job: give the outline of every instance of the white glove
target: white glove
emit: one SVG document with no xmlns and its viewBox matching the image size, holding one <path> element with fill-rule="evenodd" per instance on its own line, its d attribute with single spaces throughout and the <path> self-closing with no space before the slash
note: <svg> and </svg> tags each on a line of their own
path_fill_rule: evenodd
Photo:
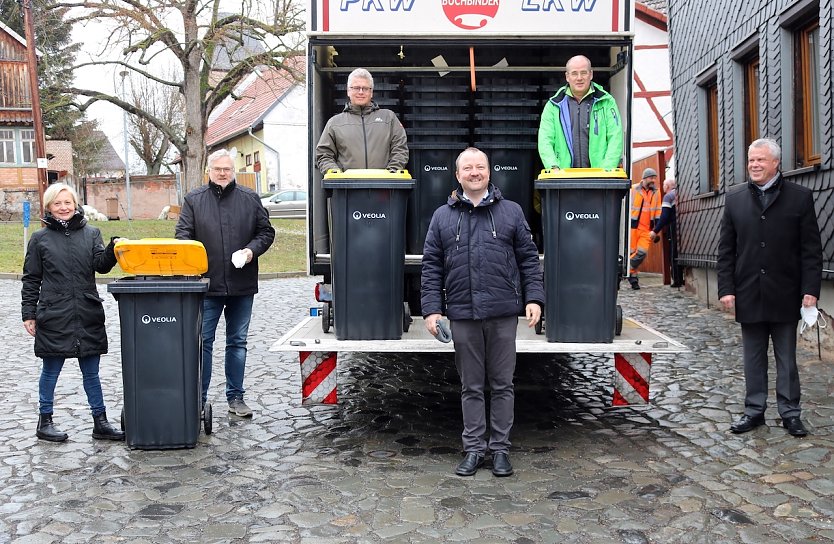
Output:
<svg viewBox="0 0 834 544">
<path fill-rule="evenodd" d="M 247 255 L 244 249 L 236 251 L 232 254 L 231 259 L 233 265 L 237 268 L 242 268 L 246 264 L 247 260 Z"/>
</svg>

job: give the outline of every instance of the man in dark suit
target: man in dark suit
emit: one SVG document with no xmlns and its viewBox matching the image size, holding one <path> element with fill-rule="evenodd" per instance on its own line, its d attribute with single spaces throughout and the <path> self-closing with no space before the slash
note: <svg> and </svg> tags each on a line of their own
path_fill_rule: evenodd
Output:
<svg viewBox="0 0 834 544">
<path fill-rule="evenodd" d="M 808 433 L 800 419 L 800 384 L 796 360 L 796 338 L 801 306 L 814 307 L 821 291 L 822 247 L 812 194 L 809 189 L 783 179 L 779 170 L 781 149 L 773 139 L 758 139 L 749 146 L 747 166 L 750 182 L 727 190 L 718 251 L 718 292 L 721 302 L 726 309 L 736 308 L 736 321 L 741 324 L 746 388 L 744 415 L 729 427 L 734 434 L 747 432 L 763 424 L 768 390 L 768 342 L 773 341 L 777 375 L 776 385 L 777 405 L 783 425 L 791 435 L 801 437 Z"/>
</svg>

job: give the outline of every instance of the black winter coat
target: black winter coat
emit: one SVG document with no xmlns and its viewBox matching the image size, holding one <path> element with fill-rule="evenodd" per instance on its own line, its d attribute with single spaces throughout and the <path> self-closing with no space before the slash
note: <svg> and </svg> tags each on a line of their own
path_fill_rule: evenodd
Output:
<svg viewBox="0 0 834 544">
<path fill-rule="evenodd" d="M 821 285 L 822 259 L 821 240 L 811 190 L 786 180 L 781 177 L 768 191 L 770 202 L 763 208 L 759 189 L 750 183 L 731 188 L 726 195 L 718 252 L 718 296 L 735 295 L 736 320 L 740 323 L 799 321 L 803 295 L 807 294 L 819 297 Z"/>
<path fill-rule="evenodd" d="M 258 257 L 267 251 L 274 241 L 275 233 L 266 210 L 255 192 L 232 181 L 221 191 L 220 186 L 212 182 L 191 191 L 185 198 L 175 230 L 175 238 L 183 240 L 198 240 L 205 246 L 208 262 L 208 271 L 206 275 L 210 280 L 207 296 L 238 296 L 254 294 L 258 292 Z M 232 253 L 248 247 L 253 253 L 253 260 L 239 269 L 231 263 Z"/>
<path fill-rule="evenodd" d="M 421 299 L 423 316 L 437 313 L 444 314 L 451 320 L 497 318 L 524 314 L 525 305 L 532 302 L 544 306 L 544 290 L 537 249 L 532 240 L 532 234 L 519 205 L 502 197 L 499 189 L 490 184 L 488 196 L 477 208 L 462 198 L 462 188 L 452 194 L 447 203 L 434 212 L 425 241 L 422 266 Z"/>
<path fill-rule="evenodd" d="M 105 312 L 95 282 L 95 272 L 108 273 L 116 264 L 112 241 L 105 248 L 99 229 L 89 225 L 80 208 L 65 228 L 49 213 L 41 220 L 46 226 L 35 232 L 29 241 L 24 264 L 22 295 L 22 320 L 36 320 L 34 351 L 37 357 L 82 357 L 107 353 L 108 343 L 105 328 Z"/>
</svg>

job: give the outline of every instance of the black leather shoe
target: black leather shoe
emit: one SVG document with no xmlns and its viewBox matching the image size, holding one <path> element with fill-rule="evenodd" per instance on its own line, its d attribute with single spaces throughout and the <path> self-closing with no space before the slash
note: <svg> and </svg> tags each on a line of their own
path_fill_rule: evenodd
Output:
<svg viewBox="0 0 834 544">
<path fill-rule="evenodd" d="M 484 463 L 484 456 L 473 452 L 468 452 L 455 470 L 455 474 L 461 476 L 473 476 Z"/>
<path fill-rule="evenodd" d="M 635 278 L 629 278 L 629 282 L 633 290 L 640 290 L 641 288 L 637 279 Z"/>
<path fill-rule="evenodd" d="M 764 425 L 765 420 L 763 415 L 755 416 L 744 415 L 738 420 L 730 425 L 730 431 L 736 434 L 739 434 L 748 432 L 759 426 Z"/>
<path fill-rule="evenodd" d="M 492 455 L 492 462 L 493 466 L 492 471 L 496 477 L 503 477 L 512 475 L 514 471 L 509 459 L 507 452 L 499 452 Z"/>
<path fill-rule="evenodd" d="M 789 417 L 783 419 L 782 423 L 784 427 L 790 435 L 797 437 L 805 437 L 808 433 L 807 429 L 804 426 L 799 417 Z"/>
</svg>

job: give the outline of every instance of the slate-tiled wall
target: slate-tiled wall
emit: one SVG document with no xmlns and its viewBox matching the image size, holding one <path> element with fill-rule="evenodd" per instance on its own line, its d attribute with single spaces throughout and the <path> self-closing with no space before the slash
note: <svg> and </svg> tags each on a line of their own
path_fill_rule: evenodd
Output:
<svg viewBox="0 0 834 544">
<path fill-rule="evenodd" d="M 796 1 L 792 0 L 668 0 L 672 95 L 675 114 L 676 173 L 679 190 L 678 214 L 681 256 L 688 266 L 713 268 L 716 257 L 725 190 L 729 185 L 745 181 L 735 179 L 733 95 L 743 91 L 734 87 L 732 50 L 757 31 L 759 39 L 760 73 L 760 123 L 762 135 L 782 141 L 782 107 L 792 107 L 792 97 L 782 97 L 780 64 L 782 54 L 792 54 L 781 50 L 779 16 Z M 822 237 L 825 269 L 834 270 L 834 129 L 834 103 L 832 99 L 832 12 L 834 0 L 820 0 L 820 90 L 822 164 L 818 171 L 794 176 L 789 179 L 813 189 Z M 716 66 L 719 98 L 720 181 L 718 194 L 714 196 L 699 196 L 699 141 L 697 76 L 712 66 Z"/>
</svg>

